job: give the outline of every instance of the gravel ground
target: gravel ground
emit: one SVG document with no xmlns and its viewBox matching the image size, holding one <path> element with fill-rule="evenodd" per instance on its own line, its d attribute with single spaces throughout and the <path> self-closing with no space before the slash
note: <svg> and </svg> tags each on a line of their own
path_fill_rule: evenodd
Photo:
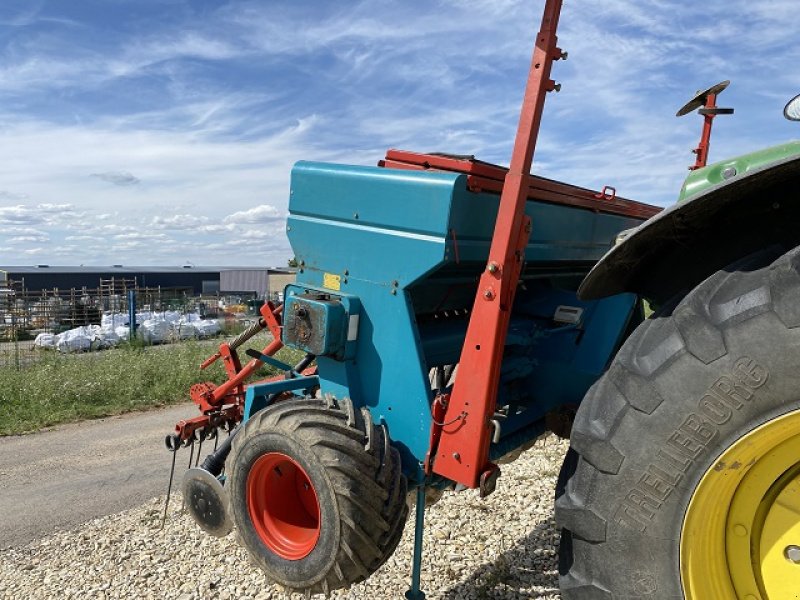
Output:
<svg viewBox="0 0 800 600">
<path fill-rule="evenodd" d="M 174 496 L 165 530 L 159 530 L 164 498 L 156 498 L 135 509 L 92 521 L 75 530 L 59 533 L 25 546 L 4 551 L 0 563 L 0 597 L 12 599 L 91 598 L 172 598 L 180 600 L 207 599 L 280 599 L 293 597 L 267 581 L 259 571 L 251 568 L 245 551 L 237 545 L 233 535 L 221 540 L 204 535 L 188 516 L 180 513 L 180 496 Z M 558 534 L 552 516 L 553 488 L 568 443 L 550 438 L 540 442 L 512 464 L 505 465 L 495 493 L 482 501 L 474 490 L 447 494 L 426 512 L 426 530 L 422 584 L 428 599 L 559 599 L 556 564 Z M 332 594 L 331 598 L 376 599 L 402 598 L 409 585 L 413 542 L 413 510 L 402 540 L 394 556 L 366 582 Z"/>
</svg>

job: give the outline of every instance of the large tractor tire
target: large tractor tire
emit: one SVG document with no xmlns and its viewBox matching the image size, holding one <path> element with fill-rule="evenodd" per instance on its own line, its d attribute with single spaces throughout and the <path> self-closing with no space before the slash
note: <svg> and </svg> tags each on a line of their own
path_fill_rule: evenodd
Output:
<svg viewBox="0 0 800 600">
<path fill-rule="evenodd" d="M 562 529 L 559 572 L 563 600 L 611 599 L 762 600 L 796 600 L 800 584 L 800 267 L 800 250 L 770 249 L 750 256 L 716 273 L 679 300 L 674 300 L 637 328 L 620 351 L 605 375 L 591 388 L 578 412 L 556 492 L 556 517 Z"/>
<path fill-rule="evenodd" d="M 328 594 L 332 590 L 346 587 L 365 579 L 380 567 L 397 547 L 407 516 L 406 493 L 407 482 L 402 474 L 399 452 L 391 445 L 384 426 L 373 423 L 369 411 L 354 409 L 349 401 L 330 402 L 318 399 L 282 402 L 263 410 L 248 421 L 235 439 L 228 463 L 231 513 L 240 538 L 254 562 L 274 581 L 293 591 Z"/>
</svg>

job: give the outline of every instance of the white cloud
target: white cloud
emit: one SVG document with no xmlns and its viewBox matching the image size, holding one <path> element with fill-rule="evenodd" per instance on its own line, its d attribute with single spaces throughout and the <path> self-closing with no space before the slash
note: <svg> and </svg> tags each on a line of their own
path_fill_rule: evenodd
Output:
<svg viewBox="0 0 800 600">
<path fill-rule="evenodd" d="M 33 214 L 31 210 L 26 207 L 21 205 L 5 207 L 0 207 L 0 223 L 7 224 L 31 224 L 41 222 L 41 220 Z"/>
<path fill-rule="evenodd" d="M 130 250 L 135 250 L 147 248 L 149 244 L 142 241 L 136 240 L 127 241 L 116 243 L 111 246 L 111 250 L 115 252 L 124 252 Z"/>
<path fill-rule="evenodd" d="M 140 179 L 126 171 L 110 171 L 102 173 L 92 173 L 90 176 L 118 186 L 128 186 L 140 184 Z"/>
<path fill-rule="evenodd" d="M 198 227 L 197 231 L 200 233 L 209 234 L 221 234 L 233 232 L 236 230 L 236 226 L 233 224 L 211 224 L 209 225 L 205 225 Z"/>
<path fill-rule="evenodd" d="M 58 255 L 80 255 L 84 253 L 84 247 L 70 244 L 62 244 L 54 247 L 53 252 Z"/>
<path fill-rule="evenodd" d="M 206 224 L 210 219 L 203 215 L 180 214 L 165 217 L 159 216 L 155 216 L 150 223 L 150 227 L 154 229 L 175 230 L 191 230 Z"/>
<path fill-rule="evenodd" d="M 55 214 L 70 213 L 75 211 L 75 206 L 71 204 L 60 204 L 44 203 L 42 204 L 38 204 L 35 209 L 37 211 L 49 214 Z"/>
<path fill-rule="evenodd" d="M 28 227 L 9 226 L 2 229 L 0 233 L 8 234 L 27 235 L 39 235 L 45 233 L 39 229 Z"/>
<path fill-rule="evenodd" d="M 271 205 L 259 205 L 243 211 L 236 212 L 225 217 L 224 222 L 229 224 L 244 223 L 250 224 L 261 223 L 267 223 L 284 218 L 284 214 L 275 207 Z"/>
<path fill-rule="evenodd" d="M 49 241 L 49 236 L 45 234 L 41 234 L 37 235 L 32 235 L 18 236 L 12 237 L 7 240 L 10 243 L 22 244 L 27 243 L 40 243 Z"/>
<path fill-rule="evenodd" d="M 238 235 L 239 238 L 247 240 L 261 240 L 270 238 L 274 236 L 275 232 L 263 229 L 256 229 L 254 230 L 244 230 L 239 232 Z"/>
<path fill-rule="evenodd" d="M 27 225 L 48 224 L 58 220 L 58 218 L 65 217 L 69 218 L 76 215 L 73 205 L 67 204 L 50 204 L 46 203 L 30 206 L 24 205 L 20 205 L 0 207 L 0 224 L 15 225 Z"/>
<path fill-rule="evenodd" d="M 133 233 L 124 233 L 113 235 L 114 239 L 119 240 L 129 240 L 152 241 L 161 241 L 169 239 L 165 234 L 159 233 L 131 232 Z"/>
<path fill-rule="evenodd" d="M 15 193 L 7 191 L 0 190 L 0 200 L 9 200 L 18 201 L 27 199 L 27 195 Z"/>
<path fill-rule="evenodd" d="M 255 240 L 259 241 L 268 240 L 271 242 L 278 241 L 285 245 L 286 241 L 285 228 L 285 223 L 283 219 L 279 219 L 268 223 L 261 223 L 258 227 L 250 228 L 245 225 L 236 226 L 236 239 Z"/>
<path fill-rule="evenodd" d="M 90 224 L 87 226 L 87 230 L 94 231 L 104 234 L 115 234 L 138 231 L 137 225 L 124 225 L 116 223 L 111 223 L 109 224 L 104 224 L 94 225 Z"/>
<path fill-rule="evenodd" d="M 172 34 L 141 41 L 136 41 L 124 49 L 120 57 L 109 61 L 106 66 L 108 74 L 118 77 L 128 76 L 157 64 L 187 58 L 198 59 L 210 61 L 221 61 L 243 55 L 243 49 L 228 41 L 219 39 L 211 35 L 207 36 L 196 32 L 185 32 L 176 36 Z"/>
</svg>

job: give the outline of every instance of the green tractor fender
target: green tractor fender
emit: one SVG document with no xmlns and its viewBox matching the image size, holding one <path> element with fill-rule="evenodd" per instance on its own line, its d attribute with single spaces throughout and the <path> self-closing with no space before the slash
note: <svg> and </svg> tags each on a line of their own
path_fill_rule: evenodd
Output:
<svg viewBox="0 0 800 600">
<path fill-rule="evenodd" d="M 800 140 L 717 163 L 693 172 L 684 184 L 679 202 L 653 217 L 632 231 L 596 264 L 580 285 L 579 294 L 582 299 L 596 299 L 624 292 L 636 293 L 658 305 L 678 294 L 688 292 L 714 272 L 760 249 L 779 244 L 789 247 L 800 245 Z"/>
</svg>

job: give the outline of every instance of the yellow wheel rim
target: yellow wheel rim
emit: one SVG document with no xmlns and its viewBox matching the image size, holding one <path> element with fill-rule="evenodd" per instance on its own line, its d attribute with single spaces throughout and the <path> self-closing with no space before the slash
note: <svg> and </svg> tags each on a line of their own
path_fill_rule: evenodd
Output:
<svg viewBox="0 0 800 600">
<path fill-rule="evenodd" d="M 800 600 L 800 411 L 794 411 L 758 427 L 731 445 L 703 476 L 691 499 L 682 528 L 680 551 L 681 576 L 686 600 Z"/>
</svg>

